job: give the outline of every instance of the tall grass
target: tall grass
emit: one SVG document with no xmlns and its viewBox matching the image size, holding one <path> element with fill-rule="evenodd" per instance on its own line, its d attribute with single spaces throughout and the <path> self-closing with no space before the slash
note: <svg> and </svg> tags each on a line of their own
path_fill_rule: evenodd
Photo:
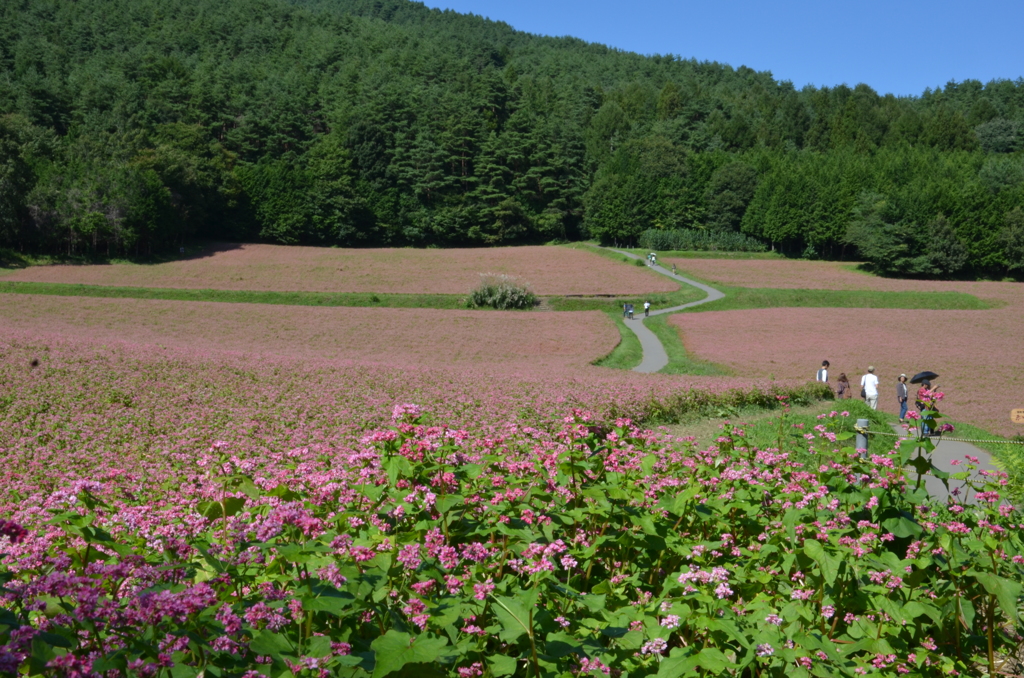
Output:
<svg viewBox="0 0 1024 678">
<path fill-rule="evenodd" d="M 467 303 L 472 308 L 488 307 L 500 310 L 514 310 L 531 308 L 537 304 L 538 299 L 528 282 L 510 275 L 482 274 L 480 282 L 470 293 Z"/>
</svg>

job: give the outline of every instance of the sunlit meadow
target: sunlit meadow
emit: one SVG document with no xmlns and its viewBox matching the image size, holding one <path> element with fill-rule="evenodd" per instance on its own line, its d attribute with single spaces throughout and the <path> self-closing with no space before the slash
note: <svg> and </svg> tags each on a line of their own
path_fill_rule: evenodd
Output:
<svg viewBox="0 0 1024 678">
<path fill-rule="evenodd" d="M 415 294 L 466 294 L 478 283 L 480 274 L 507 274 L 529 281 L 537 294 L 616 294 L 620 295 L 674 291 L 679 286 L 667 279 L 636 268 L 623 266 L 583 248 L 538 246 L 462 249 L 359 249 L 298 247 L 252 244 L 212 246 L 196 256 L 155 264 L 68 265 L 36 266 L 0 275 L 2 280 L 140 287 L 276 291 L 396 293 Z"/>
<path fill-rule="evenodd" d="M 1000 500 L 1000 477 L 977 479 L 977 507 L 931 505 L 902 470 L 911 448 L 863 459 L 850 454 L 849 423 L 841 412 L 826 413 L 813 431 L 781 428 L 778 447 L 757 450 L 730 428 L 707 450 L 635 424 L 680 409 L 808 398 L 797 384 L 763 383 L 739 392 L 740 379 L 658 378 L 644 385 L 597 369 L 586 378 L 527 379 L 485 371 L 403 368 L 95 342 L 7 332 L 1 345 L 0 452 L 4 457 L 0 536 L 0 673 L 51 676 L 674 676 L 949 675 L 1005 666 L 1018 631 L 1014 609 L 1022 561 L 1016 511 Z"/>
</svg>

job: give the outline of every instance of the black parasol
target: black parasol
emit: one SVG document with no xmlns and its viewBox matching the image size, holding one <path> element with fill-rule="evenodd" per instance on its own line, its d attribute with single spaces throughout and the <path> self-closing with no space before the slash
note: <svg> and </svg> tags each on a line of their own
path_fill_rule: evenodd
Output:
<svg viewBox="0 0 1024 678">
<path fill-rule="evenodd" d="M 939 377 L 939 375 L 931 371 L 924 371 L 917 374 L 911 379 L 910 378 L 910 383 L 915 384 L 919 384 L 924 381 L 930 381 Z"/>
</svg>

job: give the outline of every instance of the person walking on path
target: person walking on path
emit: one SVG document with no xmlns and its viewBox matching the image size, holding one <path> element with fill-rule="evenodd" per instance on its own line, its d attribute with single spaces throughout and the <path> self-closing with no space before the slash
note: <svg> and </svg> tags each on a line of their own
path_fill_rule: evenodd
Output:
<svg viewBox="0 0 1024 678">
<path fill-rule="evenodd" d="M 645 317 L 648 317 L 651 305 L 649 301 L 645 301 L 644 304 Z"/>
<path fill-rule="evenodd" d="M 631 320 L 633 319 L 634 308 L 633 304 L 627 304 L 626 306 L 627 318 Z"/>
<path fill-rule="evenodd" d="M 900 407 L 899 422 L 902 424 L 905 420 L 908 409 L 908 388 L 906 384 L 907 380 L 907 374 L 901 374 L 898 379 L 897 388 L 897 397 Z"/>
<path fill-rule="evenodd" d="M 851 387 L 847 376 L 844 372 L 838 376 L 836 393 L 837 399 L 849 399 L 851 396 Z"/>
<path fill-rule="evenodd" d="M 869 365 L 867 373 L 863 375 L 861 379 L 862 392 L 868 406 L 873 410 L 877 410 L 878 396 L 878 377 L 874 374 L 875 368 Z"/>
<path fill-rule="evenodd" d="M 816 377 L 816 382 L 828 382 L 828 371 L 830 364 L 828 360 L 823 360 L 820 368 L 817 372 Z"/>
</svg>

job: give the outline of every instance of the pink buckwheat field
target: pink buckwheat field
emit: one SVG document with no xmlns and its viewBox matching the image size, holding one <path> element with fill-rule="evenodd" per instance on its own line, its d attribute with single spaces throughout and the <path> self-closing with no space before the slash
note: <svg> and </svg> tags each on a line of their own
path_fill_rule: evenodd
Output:
<svg viewBox="0 0 1024 678">
<path fill-rule="evenodd" d="M 1008 473 L 980 470 L 974 458 L 961 459 L 948 502 L 929 498 L 922 474 L 936 474 L 929 438 L 854 450 L 853 415 L 806 377 L 815 342 L 831 342 L 833 363 L 873 360 L 885 377 L 904 360 L 935 359 L 952 388 L 926 393 L 925 421 L 939 431 L 942 414 L 980 416 L 980 406 L 962 386 L 972 361 L 957 357 L 955 335 L 933 330 L 953 316 L 993 343 L 992 351 L 1012 350 L 1012 328 L 991 311 L 881 313 L 865 350 L 856 312 L 809 309 L 715 312 L 676 316 L 691 351 L 735 367 L 738 377 L 646 375 L 592 365 L 620 341 L 615 325 L 606 313 L 345 308 L 1 294 L 0 310 L 0 676 L 79 678 L 574 678 L 584 677 L 879 678 L 1012 674 L 1024 629 L 1017 610 L 1024 578 L 1023 520 Z M 716 441 L 705 448 L 658 425 L 754 407 L 771 411 L 777 432 L 766 445 L 726 420 Z M 290 273 L 265 268 L 261 284 L 289 289 L 303 277 L 296 263 Z M 551 269 L 552 289 L 611 289 L 596 277 L 575 288 Z M 610 261 L 616 271 L 637 271 L 644 285 L 656 279 L 647 271 Z M 820 415 L 791 413 L 790 405 L 820 405 Z M 237 271 L 195 278 L 228 284 Z M 190 269 L 169 269 L 179 282 L 192 279 Z M 420 285 L 443 291 L 446 275 Z M 1001 378 L 987 366 L 978 380 Z"/>
<path fill-rule="evenodd" d="M 311 358 L 356 360 L 369 364 L 469 367 L 490 365 L 494 371 L 564 373 L 590 369 L 589 363 L 609 353 L 619 340 L 613 321 L 600 311 L 559 314 L 560 322 L 552 322 L 551 315 L 493 311 L 414 309 L 333 308 L 127 299 L 76 298 L 29 295 L 0 295 L 0 321 L 6 328 L 49 333 L 99 341 L 124 341 L 142 344 Z"/>
<path fill-rule="evenodd" d="M 0 275 L 1 280 L 139 287 L 274 291 L 467 294 L 478 282 L 481 274 L 508 274 L 528 281 L 537 294 L 635 294 L 673 291 L 679 286 L 663 277 L 621 265 L 579 247 L 519 247 L 464 249 L 346 249 L 244 244 L 213 246 L 197 257 L 153 265 L 117 264 L 98 266 L 57 265 L 32 267 Z"/>
<path fill-rule="evenodd" d="M 1024 287 L 1021 283 L 911 280 L 882 278 L 855 271 L 838 262 L 759 260 L 676 260 L 680 269 L 709 281 L 740 287 L 771 288 L 940 292 L 953 291 L 971 294 L 993 305 L 984 311 L 823 308 L 775 308 L 676 315 L 669 320 L 679 330 L 687 349 L 701 358 L 727 366 L 740 375 L 794 379 L 812 374 L 823 359 L 830 359 L 834 376 L 844 371 L 855 385 L 870 364 L 876 366 L 883 386 L 878 406 L 890 412 L 896 413 L 895 382 L 899 374 L 930 370 L 940 373 L 942 389 L 955 396 L 946 412 L 952 418 L 980 425 L 996 433 L 1010 436 L 1024 432 L 1008 418 L 1011 409 L 1024 407 L 1024 374 L 1010 366 L 1020 354 L 1024 332 Z"/>
</svg>

